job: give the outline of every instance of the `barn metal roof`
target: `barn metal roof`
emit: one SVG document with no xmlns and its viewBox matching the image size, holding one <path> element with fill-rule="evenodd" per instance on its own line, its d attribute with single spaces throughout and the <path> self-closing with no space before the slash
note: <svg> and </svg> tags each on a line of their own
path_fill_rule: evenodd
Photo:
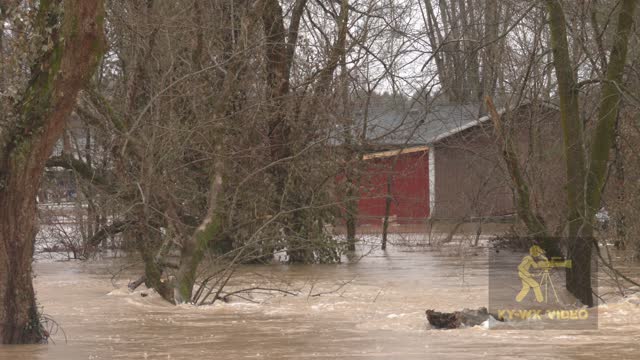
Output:
<svg viewBox="0 0 640 360">
<path fill-rule="evenodd" d="M 414 145 L 423 145 L 430 144 L 487 120 L 486 116 L 479 119 L 480 104 L 469 104 L 465 105 L 435 105 L 425 109 L 404 109 L 400 107 L 381 107 L 369 109 L 367 129 L 367 138 L 369 142 L 377 144 Z M 364 121 L 363 116 L 359 121 Z"/>
<path fill-rule="evenodd" d="M 473 103 L 461 105 L 454 105 L 442 103 L 431 104 L 427 106 L 408 105 L 408 102 L 385 99 L 379 99 L 370 105 L 366 112 L 362 109 L 354 114 L 355 122 L 352 128 L 352 135 L 356 138 L 361 138 L 362 132 L 366 118 L 366 133 L 367 145 L 373 149 L 389 150 L 400 147 L 405 148 L 430 145 L 467 129 L 488 121 L 489 117 L 481 113 L 480 103 Z M 330 139 L 332 144 L 341 144 L 343 140 L 343 129 L 337 126 Z M 498 107 L 498 113 L 502 114 L 506 110 L 505 105 L 510 102 L 505 99 L 494 99 Z M 553 102 L 544 101 L 535 103 L 557 111 L 559 107 Z M 520 106 L 531 104 L 528 100 L 519 104 Z"/>
</svg>

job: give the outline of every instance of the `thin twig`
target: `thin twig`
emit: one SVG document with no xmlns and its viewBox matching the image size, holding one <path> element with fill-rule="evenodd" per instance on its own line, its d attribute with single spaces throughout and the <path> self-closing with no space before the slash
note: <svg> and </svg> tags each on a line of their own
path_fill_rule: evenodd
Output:
<svg viewBox="0 0 640 360">
<path fill-rule="evenodd" d="M 339 285 L 336 289 L 330 291 L 324 292 L 320 292 L 315 294 L 309 295 L 312 297 L 317 297 L 323 295 L 334 293 L 338 292 L 340 290 L 347 285 L 354 281 L 355 281 L 356 278 L 353 278 L 353 279 L 346 281 Z"/>
</svg>

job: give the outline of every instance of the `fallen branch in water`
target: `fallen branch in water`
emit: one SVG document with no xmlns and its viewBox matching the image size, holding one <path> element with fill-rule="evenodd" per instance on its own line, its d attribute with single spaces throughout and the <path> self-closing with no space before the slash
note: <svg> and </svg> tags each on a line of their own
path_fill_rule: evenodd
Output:
<svg viewBox="0 0 640 360">
<path fill-rule="evenodd" d="M 134 291 L 142 284 L 146 281 L 146 276 L 144 275 L 143 275 L 137 279 L 137 280 L 129 282 L 128 287 L 130 291 Z"/>
<path fill-rule="evenodd" d="M 60 330 L 64 338 L 65 343 L 67 343 L 67 338 L 66 333 L 62 327 L 51 317 L 45 314 L 41 314 L 40 318 L 40 322 L 42 326 L 45 338 L 45 343 L 51 342 L 55 345 L 56 344 L 53 338 Z"/>
<path fill-rule="evenodd" d="M 250 293 L 256 291 L 266 291 L 270 293 L 275 292 L 277 292 L 285 294 L 285 295 L 298 296 L 298 294 L 299 293 L 286 290 L 275 288 L 254 287 L 250 287 L 252 288 L 243 289 L 227 293 L 221 296 L 223 299 L 227 298 L 231 296 L 237 296 L 237 294 L 244 293 Z"/>
<path fill-rule="evenodd" d="M 344 287 L 354 281 L 355 281 L 355 278 L 352 279 L 347 281 L 345 281 L 336 288 L 333 290 L 311 294 L 310 297 L 316 297 L 329 294 L 338 292 L 339 291 Z"/>
<path fill-rule="evenodd" d="M 221 300 L 225 302 L 229 302 L 231 297 L 235 297 L 254 303 L 260 303 L 252 299 L 242 295 L 245 294 L 249 294 L 259 292 L 265 292 L 269 294 L 276 292 L 277 293 L 282 293 L 286 295 L 296 296 L 300 293 L 287 290 L 277 288 L 255 287 L 251 287 L 226 293 L 221 291 L 217 296 L 216 300 Z M 211 305 L 216 301 L 210 301 L 205 303 L 201 303 L 200 305 Z"/>
<path fill-rule="evenodd" d="M 221 273 L 225 272 L 227 268 L 222 268 L 210 275 L 205 278 L 200 284 L 194 295 L 192 297 L 192 302 L 195 304 L 203 304 L 205 299 L 201 303 L 200 298 L 203 295 L 204 291 L 208 291 L 207 296 L 213 290 L 208 288 L 207 287 L 208 283 L 215 278 Z M 219 281 L 219 279 L 213 284 L 212 288 L 216 286 Z"/>
</svg>

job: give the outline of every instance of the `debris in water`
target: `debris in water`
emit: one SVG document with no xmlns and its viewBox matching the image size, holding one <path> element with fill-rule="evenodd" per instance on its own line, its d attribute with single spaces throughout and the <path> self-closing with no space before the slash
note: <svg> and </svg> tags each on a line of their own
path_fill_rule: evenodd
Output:
<svg viewBox="0 0 640 360">
<path fill-rule="evenodd" d="M 502 322 L 501 318 L 489 313 L 485 307 L 482 307 L 477 310 L 465 309 L 461 311 L 456 311 L 452 313 L 438 312 L 434 310 L 426 310 L 427 319 L 433 328 L 442 329 L 453 329 L 463 327 L 471 327 L 481 325 L 492 317 Z"/>
</svg>

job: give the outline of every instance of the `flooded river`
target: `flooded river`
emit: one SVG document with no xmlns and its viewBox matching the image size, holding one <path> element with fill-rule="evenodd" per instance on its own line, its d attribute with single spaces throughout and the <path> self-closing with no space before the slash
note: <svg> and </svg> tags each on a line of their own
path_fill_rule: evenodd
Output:
<svg viewBox="0 0 640 360">
<path fill-rule="evenodd" d="M 484 250 L 472 251 L 463 257 L 442 250 L 414 249 L 410 251 L 396 248 L 386 252 L 375 252 L 354 264 L 303 266 L 245 266 L 234 280 L 232 287 L 277 286 L 301 292 L 297 297 L 277 294 L 201 307 L 168 305 L 153 294 L 143 297 L 140 290 L 130 294 L 126 289 L 126 283 L 140 273 L 130 269 L 113 276 L 128 260 L 116 259 L 87 262 L 40 262 L 35 264 L 37 296 L 44 311 L 61 325 L 67 338 L 60 331 L 54 338 L 57 344 L 0 347 L 0 359 L 353 359 L 640 359 L 640 297 L 615 300 L 599 308 L 599 330 L 548 331 L 532 330 L 489 330 L 480 326 L 456 330 L 427 330 L 424 309 L 452 310 L 487 306 L 487 256 Z"/>
</svg>

